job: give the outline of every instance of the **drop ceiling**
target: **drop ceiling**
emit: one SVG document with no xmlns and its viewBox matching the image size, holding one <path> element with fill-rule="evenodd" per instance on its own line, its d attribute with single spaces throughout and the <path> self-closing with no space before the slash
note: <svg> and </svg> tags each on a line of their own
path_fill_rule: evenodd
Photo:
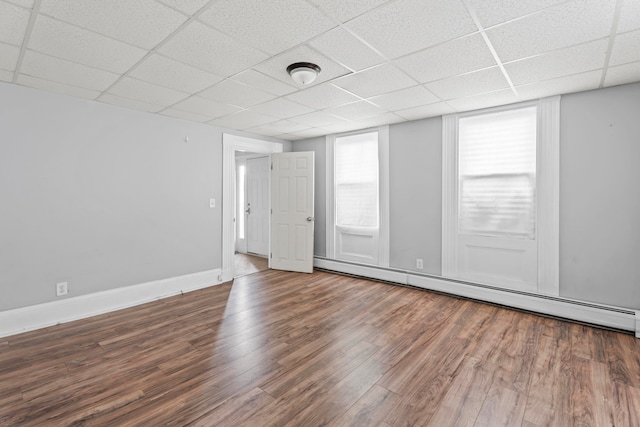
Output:
<svg viewBox="0 0 640 427">
<path fill-rule="evenodd" d="M 138 0 L 0 0 L 0 81 L 197 122 L 292 140 L 411 120 L 549 96 L 640 81 L 640 0 Z M 295 84 L 286 73 L 286 67 L 293 62 L 313 62 L 323 68 L 316 81 L 305 87 Z"/>
</svg>

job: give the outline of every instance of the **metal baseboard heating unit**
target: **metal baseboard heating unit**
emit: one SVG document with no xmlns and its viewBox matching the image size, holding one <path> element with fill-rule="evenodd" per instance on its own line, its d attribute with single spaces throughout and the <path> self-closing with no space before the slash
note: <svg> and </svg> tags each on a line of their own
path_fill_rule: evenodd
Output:
<svg viewBox="0 0 640 427">
<path fill-rule="evenodd" d="M 314 257 L 314 267 L 319 269 L 429 290 L 454 295 L 528 311 L 563 319 L 616 330 L 632 332 L 640 339 L 640 311 L 553 296 L 529 293 L 423 274 L 405 270 L 366 265 L 318 257 Z"/>
</svg>

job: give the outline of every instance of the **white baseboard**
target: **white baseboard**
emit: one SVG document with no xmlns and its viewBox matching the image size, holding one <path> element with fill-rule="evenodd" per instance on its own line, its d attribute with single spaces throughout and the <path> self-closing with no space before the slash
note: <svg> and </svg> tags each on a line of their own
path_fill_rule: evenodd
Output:
<svg viewBox="0 0 640 427">
<path fill-rule="evenodd" d="M 412 286 L 451 294 L 539 313 L 573 320 L 607 327 L 635 332 L 636 337 L 640 338 L 640 312 L 625 308 L 609 306 L 563 298 L 526 294 L 474 285 L 446 279 L 416 274 L 407 271 L 383 269 L 379 267 L 354 264 L 323 258 L 314 258 L 314 267 Z"/>
<path fill-rule="evenodd" d="M 182 293 L 196 290 L 223 283 L 219 280 L 221 273 L 221 268 L 206 271 L 103 291 L 26 307 L 9 310 L 0 312 L 0 337 L 3 337 L 80 319 L 117 310 L 176 295 Z"/>
</svg>

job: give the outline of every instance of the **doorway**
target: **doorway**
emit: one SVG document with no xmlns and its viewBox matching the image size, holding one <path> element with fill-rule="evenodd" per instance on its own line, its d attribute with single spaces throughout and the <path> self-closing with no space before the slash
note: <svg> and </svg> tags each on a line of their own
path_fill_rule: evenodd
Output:
<svg viewBox="0 0 640 427">
<path fill-rule="evenodd" d="M 222 270 L 221 281 L 230 281 L 235 277 L 236 219 L 236 205 L 235 201 L 236 189 L 236 153 L 240 152 L 261 154 L 268 156 L 273 153 L 279 153 L 283 151 L 282 143 L 261 140 L 224 133 L 223 136 L 223 194 L 222 217 Z"/>
<path fill-rule="evenodd" d="M 269 250 L 269 179 L 270 161 L 268 155 L 244 152 L 236 152 L 236 181 L 235 204 L 236 252 L 267 257 Z"/>
</svg>

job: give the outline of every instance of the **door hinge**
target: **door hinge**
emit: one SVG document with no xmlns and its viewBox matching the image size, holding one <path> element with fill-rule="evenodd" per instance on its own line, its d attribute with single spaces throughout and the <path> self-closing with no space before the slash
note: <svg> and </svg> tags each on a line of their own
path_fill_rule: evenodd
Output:
<svg viewBox="0 0 640 427">
<path fill-rule="evenodd" d="M 273 255 L 271 251 L 270 256 L 270 258 L 273 258 Z"/>
</svg>

